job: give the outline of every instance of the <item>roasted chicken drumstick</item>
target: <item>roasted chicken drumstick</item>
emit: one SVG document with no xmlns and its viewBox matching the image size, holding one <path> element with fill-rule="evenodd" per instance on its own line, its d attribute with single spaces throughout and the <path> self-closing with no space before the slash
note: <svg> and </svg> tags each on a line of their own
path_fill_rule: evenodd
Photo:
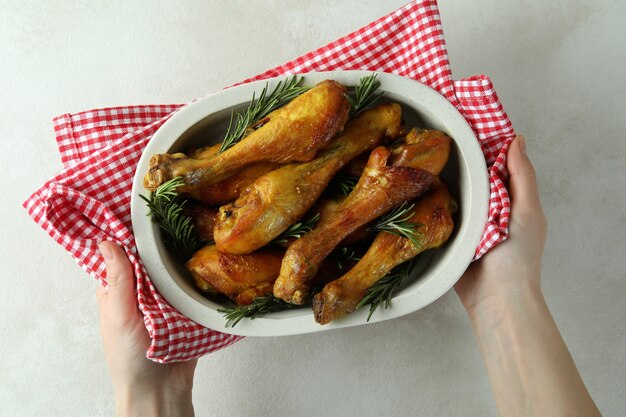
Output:
<svg viewBox="0 0 626 417">
<path fill-rule="evenodd" d="M 357 264 L 346 274 L 340 278 L 325 285 L 322 291 L 313 296 L 313 308 L 315 319 L 319 324 L 326 324 L 353 311 L 364 296 L 369 288 L 386 275 L 396 266 L 411 259 L 425 250 L 438 247 L 448 239 L 453 229 L 452 215 L 455 210 L 456 205 L 446 186 L 441 184 L 437 189 L 415 201 L 413 214 L 409 221 L 418 225 L 416 236 L 419 246 L 415 246 L 409 239 L 385 232 L 379 232 L 369 249 Z"/>
<path fill-rule="evenodd" d="M 186 264 L 187 269 L 191 272 L 197 287 L 209 294 L 215 295 L 219 293 L 226 295 L 239 305 L 250 305 L 255 298 L 272 294 L 273 285 L 279 273 L 281 261 L 284 254 L 284 249 L 271 247 L 266 247 L 247 255 L 236 255 L 220 253 L 213 244 L 203 248 L 196 252 Z M 338 266 L 337 258 L 329 257 L 321 266 L 319 272 L 313 281 L 313 285 L 321 287 L 342 275 L 342 267 Z M 354 261 L 342 261 L 343 265 L 352 266 Z"/>
<path fill-rule="evenodd" d="M 186 194 L 195 200 L 202 202 L 208 205 L 218 206 L 235 201 L 244 189 L 262 175 L 278 168 L 283 164 L 268 162 L 261 162 L 248 165 L 244 167 L 231 176 L 220 182 L 214 184 L 200 185 L 188 190 Z M 221 143 L 216 145 L 200 148 L 188 153 L 189 157 L 196 159 L 206 159 L 216 156 L 221 148 Z"/>
<path fill-rule="evenodd" d="M 214 184 L 223 180 L 248 164 L 262 162 L 286 163 L 296 161 L 308 161 L 314 158 L 318 150 L 326 145 L 344 126 L 348 117 L 350 105 L 345 97 L 346 89 L 340 84 L 330 80 L 326 80 L 268 115 L 261 126 L 238 143 L 215 157 L 203 159 L 194 159 L 181 154 L 157 154 L 151 158 L 149 171 L 144 178 L 144 187 L 153 192 L 159 185 L 172 178 L 181 176 L 185 184 L 178 189 L 179 192 L 189 192 L 196 187 Z"/>
<path fill-rule="evenodd" d="M 246 305 L 251 303 L 255 297 L 267 295 L 271 293 L 274 282 L 279 271 L 282 258 L 284 251 L 277 248 L 264 248 L 248 255 L 235 255 L 220 253 L 215 246 L 211 245 L 203 248 L 196 252 L 186 264 L 187 269 L 192 273 L 198 287 L 209 293 L 221 293 L 232 299 L 239 305 Z"/>
<path fill-rule="evenodd" d="M 239 255 L 249 253 L 269 243 L 303 216 L 313 205 L 336 173 L 349 161 L 362 153 L 370 150 L 390 139 L 394 139 L 399 135 L 401 124 L 401 107 L 397 104 L 385 104 L 363 113 L 346 124 L 345 130 L 332 143 L 329 147 L 320 152 L 313 161 L 289 164 L 260 177 L 245 190 L 235 202 L 221 207 L 214 233 L 214 237 L 218 250 Z"/>
<path fill-rule="evenodd" d="M 436 185 L 437 178 L 424 170 L 403 166 L 386 166 L 391 153 L 387 148 L 379 147 L 372 152 L 365 169 L 355 188 L 326 221 L 320 223 L 311 231 L 290 245 L 282 262 L 280 274 L 274 286 L 274 295 L 293 304 L 303 304 L 309 293 L 310 281 L 316 274 L 320 264 L 341 241 L 359 227 L 380 216 L 401 203 L 414 198 L 428 191 Z"/>
<path fill-rule="evenodd" d="M 263 175 L 280 167 L 281 164 L 269 162 L 260 162 L 244 167 L 231 176 L 217 183 L 205 185 L 201 184 L 188 190 L 187 194 L 194 199 L 209 205 L 220 206 L 235 201 L 246 188 Z"/>
<path fill-rule="evenodd" d="M 394 206 L 418 195 L 401 199 L 393 200 L 384 194 L 388 183 L 378 185 L 377 181 L 371 181 L 379 171 L 370 166 L 376 149 L 373 153 L 356 188 L 341 205 L 335 214 L 336 218 L 322 222 L 311 232 L 290 246 L 281 266 L 281 273 L 274 286 L 274 295 L 294 304 L 302 304 L 309 290 L 307 281 L 316 268 L 316 263 L 327 254 L 326 249 L 319 248 L 328 245 L 334 248 L 344 237 L 341 232 L 351 233 L 354 220 L 351 216 L 364 220 L 359 225 L 363 225 L 382 214 Z M 451 140 L 445 133 L 438 131 L 412 129 L 407 135 L 402 144 L 393 148 L 386 165 L 424 170 L 433 175 L 438 175 L 443 169 L 449 156 Z M 362 186 L 361 182 L 368 175 L 369 183 L 371 190 L 362 187 L 359 194 L 355 193 Z M 344 207 L 355 204 L 352 212 Z M 372 209 L 379 215 L 367 216 Z M 382 201 L 377 201 L 374 196 L 378 196 Z M 331 225 L 322 229 L 321 225 Z M 434 180 L 430 185 L 434 185 Z"/>
<path fill-rule="evenodd" d="M 435 130 L 423 130 L 411 129 L 404 139 L 403 143 L 392 149 L 392 153 L 390 159 L 390 165 L 408 166 L 422 169 L 434 175 L 438 175 L 443 169 L 449 157 L 451 143 L 451 139 L 443 132 Z"/>
</svg>

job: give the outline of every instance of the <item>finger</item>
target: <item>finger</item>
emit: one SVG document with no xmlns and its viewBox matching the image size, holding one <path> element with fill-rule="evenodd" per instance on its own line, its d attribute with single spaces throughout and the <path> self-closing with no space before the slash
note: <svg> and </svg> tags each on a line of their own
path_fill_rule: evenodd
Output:
<svg viewBox="0 0 626 417">
<path fill-rule="evenodd" d="M 132 267 L 126 255 L 122 249 L 114 243 L 105 241 L 99 244 L 99 248 L 106 265 L 106 275 L 107 279 L 106 300 L 107 306 L 118 315 L 125 318 L 134 312 L 136 304 L 134 293 L 134 279 Z"/>
<path fill-rule="evenodd" d="M 511 144 L 509 149 L 508 156 L 507 167 L 509 171 L 509 184 L 511 193 L 512 205 L 512 210 L 519 212 L 529 212 L 541 210 L 541 206 L 534 168 L 526 153 L 526 142 L 524 136 L 518 136 Z"/>
</svg>

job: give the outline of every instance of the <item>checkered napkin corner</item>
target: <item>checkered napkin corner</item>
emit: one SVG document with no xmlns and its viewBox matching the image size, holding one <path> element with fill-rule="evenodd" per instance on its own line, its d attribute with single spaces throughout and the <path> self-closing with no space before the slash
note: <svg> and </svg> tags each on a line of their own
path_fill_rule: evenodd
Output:
<svg viewBox="0 0 626 417">
<path fill-rule="evenodd" d="M 147 357 L 158 362 L 170 362 L 196 358 L 234 343 L 241 338 L 202 327 L 177 312 L 158 293 L 148 277 L 136 251 L 130 220 L 130 196 L 134 171 L 143 149 L 154 133 L 181 105 L 148 105 L 99 109 L 72 115 L 63 115 L 55 120 L 55 129 L 64 170 L 46 183 L 24 203 L 31 217 L 74 257 L 82 268 L 98 279 L 105 281 L 104 266 L 97 248 L 97 241 L 112 240 L 123 246 L 133 265 L 137 281 L 138 302 L 152 340 Z M 483 76 L 453 82 L 436 2 L 431 0 L 413 2 L 355 32 L 284 65 L 271 69 L 244 82 L 299 72 L 359 69 L 388 72 L 415 79 L 436 89 L 462 112 L 478 136 L 490 171 L 491 189 L 489 220 L 481 245 L 476 252 L 477 258 L 506 238 L 510 204 L 504 181 L 506 177 L 506 151 L 514 133 L 489 80 Z"/>
<path fill-rule="evenodd" d="M 145 105 L 107 108 L 86 111 L 75 114 L 65 114 L 54 118 L 54 126 L 58 148 L 63 165 L 67 168 L 106 147 L 112 147 L 120 139 L 128 134 L 142 129 L 148 125 L 168 117 L 183 105 Z"/>
<path fill-rule="evenodd" d="M 506 159 L 509 145 L 515 137 L 515 133 L 511 123 L 498 98 L 490 79 L 484 75 L 480 75 L 460 80 L 454 82 L 455 94 L 458 101 L 457 107 L 472 127 L 478 139 L 486 161 L 489 172 L 490 190 L 490 197 L 488 219 L 483 236 L 476 251 L 474 260 L 478 259 L 508 237 L 508 226 L 510 214 L 510 197 L 505 184 L 508 173 L 506 166 Z"/>
<path fill-rule="evenodd" d="M 27 200 L 24 204 L 31 217 L 73 256 L 81 267 L 91 275 L 106 284 L 105 267 L 96 245 L 103 240 L 113 241 L 124 248 L 135 272 L 138 303 L 151 339 L 147 357 L 158 362 L 169 362 L 192 359 L 235 343 L 240 337 L 222 333 L 200 326 L 180 314 L 165 301 L 150 281 L 137 254 L 130 218 L 130 196 L 135 168 L 145 146 L 154 133 L 180 105 L 165 106 L 139 106 L 95 110 L 74 115 L 64 115 L 55 119 L 55 132 L 65 170 L 50 180 Z M 129 121 L 141 127 L 129 128 Z M 92 131 L 93 126 L 99 127 Z"/>
</svg>

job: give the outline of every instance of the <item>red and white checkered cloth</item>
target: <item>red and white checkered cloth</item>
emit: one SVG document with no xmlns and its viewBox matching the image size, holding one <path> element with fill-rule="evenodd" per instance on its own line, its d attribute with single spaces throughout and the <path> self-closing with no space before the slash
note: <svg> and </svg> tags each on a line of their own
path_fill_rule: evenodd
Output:
<svg viewBox="0 0 626 417">
<path fill-rule="evenodd" d="M 145 146 L 156 131 L 182 105 L 147 105 L 108 108 L 58 116 L 55 120 L 55 132 L 64 168 L 23 203 L 30 215 L 51 237 L 65 248 L 89 274 L 105 281 L 105 268 L 96 244 L 105 239 L 121 244 L 132 263 L 137 281 L 138 302 L 152 341 L 146 357 L 158 362 L 171 362 L 192 359 L 220 349 L 238 341 L 240 337 L 221 333 L 196 324 L 173 309 L 153 286 L 138 256 L 131 227 L 130 208 L 131 185 L 136 166 Z M 472 126 L 481 144 L 489 169 L 491 184 L 491 197 L 488 223 L 476 255 L 477 259 L 507 237 L 510 198 L 503 182 L 506 177 L 506 152 L 515 132 L 499 101 L 490 81 L 485 75 L 452 81 L 436 0 L 425 0 L 413 2 L 349 35 L 285 64 L 243 81 L 247 82 L 286 74 L 333 70 L 365 70 L 389 72 L 417 80 L 437 90 L 455 105 Z"/>
</svg>

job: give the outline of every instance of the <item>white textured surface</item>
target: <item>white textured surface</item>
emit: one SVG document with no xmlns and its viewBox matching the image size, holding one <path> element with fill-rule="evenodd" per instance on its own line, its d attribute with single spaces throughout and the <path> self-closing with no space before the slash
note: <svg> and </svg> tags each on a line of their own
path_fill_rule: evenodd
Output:
<svg viewBox="0 0 626 417">
<path fill-rule="evenodd" d="M 20 203 L 61 166 L 53 137 L 51 118 L 60 113 L 118 104 L 184 102 L 283 62 L 337 38 L 402 5 L 405 1 L 241 1 L 113 2 L 101 3 L 46 1 L 31 3 L 0 0 L 0 151 L 8 165 L 2 180 L 0 271 L 3 289 L 0 293 L 0 416 L 112 416 L 113 398 L 100 343 L 94 294 L 95 285 L 52 240 L 28 218 Z M 562 0 L 549 2 L 441 1 L 442 17 L 455 77 L 484 73 L 490 75 L 517 130 L 527 135 L 530 155 L 536 166 L 550 230 L 544 265 L 544 288 L 548 302 L 594 399 L 606 416 L 622 416 L 626 405 L 626 244 L 626 150 L 623 88 L 626 63 L 626 9 L 624 1 L 599 0 L 591 4 Z M 429 307 L 405 318 L 369 326 L 305 336 L 267 339 L 248 339 L 199 361 L 194 393 L 197 416 L 336 416 L 497 415 L 490 389 L 468 322 L 455 294 L 451 292 Z"/>
</svg>

